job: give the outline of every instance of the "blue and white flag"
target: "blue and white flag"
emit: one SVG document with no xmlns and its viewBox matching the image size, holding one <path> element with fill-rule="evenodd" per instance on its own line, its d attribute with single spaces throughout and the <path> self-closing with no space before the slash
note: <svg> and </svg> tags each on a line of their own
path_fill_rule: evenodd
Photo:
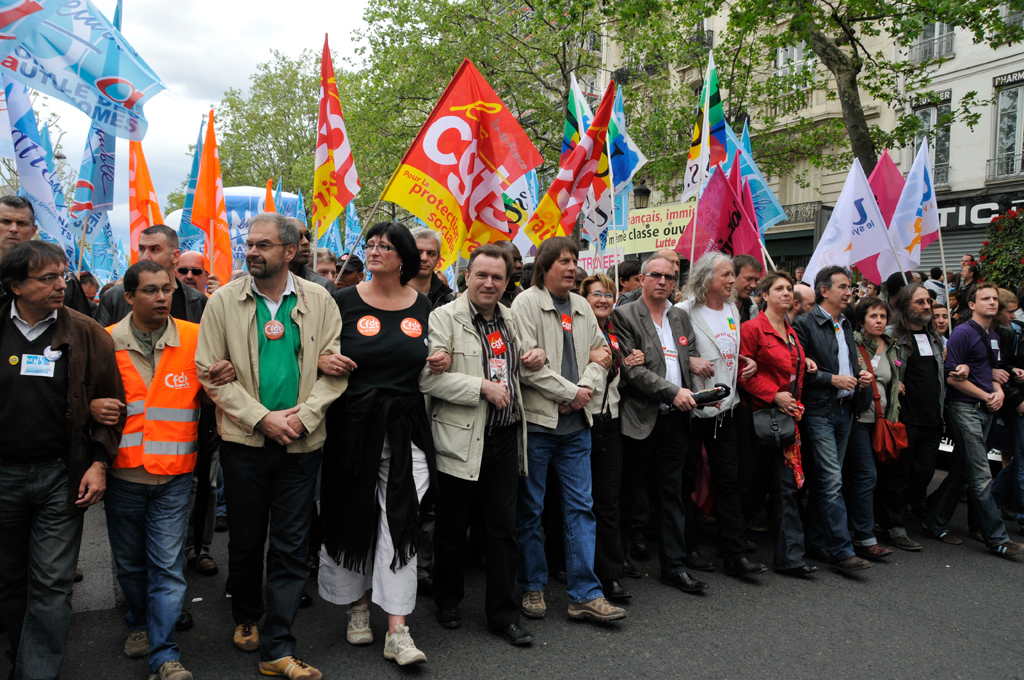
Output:
<svg viewBox="0 0 1024 680">
<path fill-rule="evenodd" d="M 357 257 L 365 262 L 365 249 L 361 237 L 362 230 L 359 218 L 354 203 L 350 201 L 346 209 L 346 226 L 344 240 L 344 251 Z"/>
<path fill-rule="evenodd" d="M 117 267 L 115 255 L 112 244 L 112 234 L 107 212 L 99 213 L 104 223 L 99 230 L 99 235 L 91 246 L 89 254 L 91 260 L 89 270 L 103 284 L 110 282 Z"/>
<path fill-rule="evenodd" d="M 114 280 L 122 278 L 129 266 L 128 257 L 120 237 L 118 237 L 115 253 L 115 261 L 116 269 L 113 274 Z"/>
<path fill-rule="evenodd" d="M 138 141 L 144 137 L 148 124 L 143 112 L 143 105 L 166 86 L 135 50 L 89 0 L 72 0 L 40 4 L 34 1 L 0 0 L 0 24 L 6 16 L 9 23 L 0 27 L 3 58 L 0 62 L 0 72 L 43 93 L 74 105 L 92 119 L 93 123 L 118 136 Z M 12 21 L 11 16 L 21 14 Z"/>
<path fill-rule="evenodd" d="M 931 162 L 928 143 L 925 138 L 907 178 L 889 226 L 889 232 L 900 259 L 898 264 L 892 252 L 884 251 L 878 257 L 878 271 L 883 279 L 896 272 L 914 270 L 920 266 L 922 250 L 938 239 L 940 226 L 937 203 L 930 171 Z"/>
<path fill-rule="evenodd" d="M 182 251 L 205 252 L 205 233 L 191 223 L 191 217 L 196 189 L 198 181 L 200 162 L 202 154 L 205 119 L 205 115 L 200 126 L 199 133 L 187 186 L 178 233 Z"/>
<path fill-rule="evenodd" d="M 741 176 L 749 180 L 750 188 L 757 220 L 758 229 L 762 235 L 773 226 L 788 218 L 780 203 L 761 173 L 752 156 L 737 137 L 729 124 L 725 123 L 725 130 L 727 141 L 727 161 L 721 164 L 724 171 L 728 173 L 731 167 L 735 155 L 738 150 L 741 156 Z"/>
<path fill-rule="evenodd" d="M 609 129 L 610 137 L 608 141 L 611 152 L 609 159 L 611 166 L 614 185 L 614 194 L 618 195 L 632 186 L 632 180 L 635 174 L 648 160 L 627 132 L 622 89 L 618 88 L 616 94 L 612 114 L 612 124 Z"/>
<path fill-rule="evenodd" d="M 741 139 L 742 146 L 746 152 L 752 156 L 752 150 L 751 141 L 749 133 L 749 119 L 745 119 L 744 126 Z"/>
<path fill-rule="evenodd" d="M 296 208 L 296 213 L 295 217 L 308 227 L 308 220 L 305 212 L 303 195 L 300 187 L 298 191 L 298 200 Z"/>
<path fill-rule="evenodd" d="M 40 230 L 49 236 L 65 250 L 69 267 L 77 266 L 77 256 L 74 237 L 69 228 L 66 217 L 57 207 L 55 196 L 63 193 L 58 180 L 50 172 L 27 88 L 3 75 L 3 81 L 7 100 L 11 131 L 16 153 L 16 162 L 21 189 L 20 193 L 32 203 Z"/>
<path fill-rule="evenodd" d="M 520 178 L 506 189 L 504 193 L 506 198 L 506 210 L 510 224 L 514 222 L 517 226 L 517 231 L 512 240 L 523 256 L 531 256 L 535 254 L 536 248 L 523 227 L 527 225 L 535 210 L 540 199 L 539 182 L 535 168 Z"/>
<path fill-rule="evenodd" d="M 324 233 L 318 242 L 317 248 L 325 248 L 336 254 L 343 253 L 342 244 L 342 239 L 340 233 L 340 228 L 339 219 L 336 218 Z"/>
<path fill-rule="evenodd" d="M 99 236 L 105 221 L 105 213 L 113 208 L 115 169 L 115 158 L 116 138 L 101 127 L 93 125 L 89 131 L 71 207 L 69 211 L 70 229 L 77 238 L 81 238 L 84 229 L 86 243 L 92 244 Z"/>
</svg>

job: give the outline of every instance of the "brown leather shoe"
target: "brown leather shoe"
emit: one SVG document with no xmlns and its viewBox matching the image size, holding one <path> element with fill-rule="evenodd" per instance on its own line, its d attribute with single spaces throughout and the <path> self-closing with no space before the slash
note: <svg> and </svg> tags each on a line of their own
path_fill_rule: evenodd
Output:
<svg viewBox="0 0 1024 680">
<path fill-rule="evenodd" d="M 855 554 L 867 560 L 871 560 L 875 561 L 892 554 L 894 549 L 886 547 L 879 544 L 868 546 L 854 546 Z"/>
<path fill-rule="evenodd" d="M 212 576 L 217 574 L 219 570 L 217 564 L 210 555 L 202 554 L 193 559 L 191 566 L 200 574 L 206 576 Z"/>
<path fill-rule="evenodd" d="M 865 569 L 871 568 L 871 564 L 858 556 L 854 555 L 833 564 L 832 566 L 835 571 L 846 574 Z"/>
</svg>

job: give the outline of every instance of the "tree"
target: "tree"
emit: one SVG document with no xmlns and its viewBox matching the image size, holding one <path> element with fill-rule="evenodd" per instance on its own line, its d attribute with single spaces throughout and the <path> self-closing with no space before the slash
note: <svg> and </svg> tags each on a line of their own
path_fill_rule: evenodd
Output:
<svg viewBox="0 0 1024 680">
<path fill-rule="evenodd" d="M 1016 293 L 1018 287 L 1024 279 L 1024 219 L 1024 213 L 1011 209 L 1006 214 L 994 217 L 987 230 L 988 240 L 984 241 L 980 253 L 980 261 L 984 278 Z"/>
</svg>

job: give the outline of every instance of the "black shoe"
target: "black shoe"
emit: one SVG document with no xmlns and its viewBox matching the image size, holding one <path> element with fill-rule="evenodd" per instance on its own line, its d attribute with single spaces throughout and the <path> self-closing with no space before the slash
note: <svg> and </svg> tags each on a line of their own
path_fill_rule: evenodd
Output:
<svg viewBox="0 0 1024 680">
<path fill-rule="evenodd" d="M 765 572 L 767 568 L 765 564 L 751 561 L 745 556 L 730 562 L 725 562 L 725 573 L 732 576 L 751 576 Z"/>
<path fill-rule="evenodd" d="M 629 554 L 633 557 L 639 559 L 645 559 L 649 557 L 650 551 L 646 543 L 642 532 L 636 532 L 631 536 Z"/>
<path fill-rule="evenodd" d="M 624 574 L 627 577 L 635 579 L 640 579 L 641 575 L 639 571 L 629 560 L 630 559 L 625 559 L 623 564 Z"/>
<path fill-rule="evenodd" d="M 555 572 L 553 576 L 554 580 L 563 585 L 567 585 L 567 574 L 564 570 L 560 570 Z"/>
<path fill-rule="evenodd" d="M 228 531 L 228 524 L 226 516 L 217 516 L 215 526 L 215 532 L 221 533 Z"/>
<path fill-rule="evenodd" d="M 799 577 L 809 577 L 815 574 L 820 569 L 816 566 L 812 565 L 801 565 L 803 566 L 793 568 L 777 570 L 777 573 L 788 576 Z"/>
<path fill-rule="evenodd" d="M 312 551 L 307 555 L 306 564 L 307 568 L 312 572 L 317 572 L 320 566 L 320 562 L 319 551 Z"/>
<path fill-rule="evenodd" d="M 711 560 L 705 557 L 698 551 L 693 551 L 688 553 L 685 559 L 686 566 L 694 570 L 706 572 L 713 572 L 715 568 Z"/>
<path fill-rule="evenodd" d="M 175 630 L 179 632 L 187 631 L 194 627 L 194 620 L 191 614 L 183 608 L 177 619 L 175 625 Z"/>
<path fill-rule="evenodd" d="M 693 578 L 686 571 L 669 573 L 667 576 L 663 575 L 661 579 L 663 584 L 675 587 L 686 592 L 699 592 L 708 588 L 708 584 Z"/>
<path fill-rule="evenodd" d="M 73 582 L 76 583 L 81 582 L 84 578 L 84 572 L 80 568 L 76 567 L 73 579 Z"/>
<path fill-rule="evenodd" d="M 434 590 L 434 583 L 431 577 L 428 575 L 418 579 L 417 584 L 417 596 L 420 596 L 428 598 L 433 598 Z"/>
<path fill-rule="evenodd" d="M 827 550 L 811 546 L 805 550 L 806 556 L 819 562 L 832 563 L 833 559 Z"/>
<path fill-rule="evenodd" d="M 607 600 L 618 602 L 629 602 L 633 597 L 616 579 L 602 584 L 604 595 Z"/>
<path fill-rule="evenodd" d="M 307 593 L 303 592 L 302 598 L 301 598 L 299 606 L 301 608 L 307 608 L 313 605 L 313 600 L 311 596 Z"/>
<path fill-rule="evenodd" d="M 437 613 L 437 619 L 441 626 L 447 629 L 455 629 L 461 627 L 462 623 L 461 614 L 457 605 L 439 605 Z"/>
<path fill-rule="evenodd" d="M 511 644 L 517 646 L 530 644 L 535 641 L 533 635 L 518 623 L 514 623 L 501 628 L 497 628 L 491 629 L 491 632 L 503 638 Z"/>
</svg>

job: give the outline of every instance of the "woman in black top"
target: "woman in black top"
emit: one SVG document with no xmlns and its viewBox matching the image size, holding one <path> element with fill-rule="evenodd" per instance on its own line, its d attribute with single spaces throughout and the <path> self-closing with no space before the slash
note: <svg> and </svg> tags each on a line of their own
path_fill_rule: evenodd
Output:
<svg viewBox="0 0 1024 680">
<path fill-rule="evenodd" d="M 322 482 L 321 515 L 325 536 L 318 579 L 320 595 L 332 603 L 349 605 L 347 641 L 357 645 L 372 643 L 366 591 L 372 588 L 372 600 L 387 612 L 390 623 L 383 656 L 402 665 L 426 661 L 424 654 L 416 648 L 404 620 L 415 606 L 417 582 L 416 547 L 424 510 L 422 501 L 435 476 L 433 441 L 417 377 L 427 359 L 427 324 L 431 308 L 428 298 L 407 285 L 419 269 L 419 253 L 407 227 L 393 221 L 374 225 L 366 234 L 366 268 L 372 275 L 371 280 L 333 293 L 342 317 L 341 354 L 321 358 L 320 369 L 329 373 L 350 373 L 347 391 L 328 411 Z"/>
</svg>

